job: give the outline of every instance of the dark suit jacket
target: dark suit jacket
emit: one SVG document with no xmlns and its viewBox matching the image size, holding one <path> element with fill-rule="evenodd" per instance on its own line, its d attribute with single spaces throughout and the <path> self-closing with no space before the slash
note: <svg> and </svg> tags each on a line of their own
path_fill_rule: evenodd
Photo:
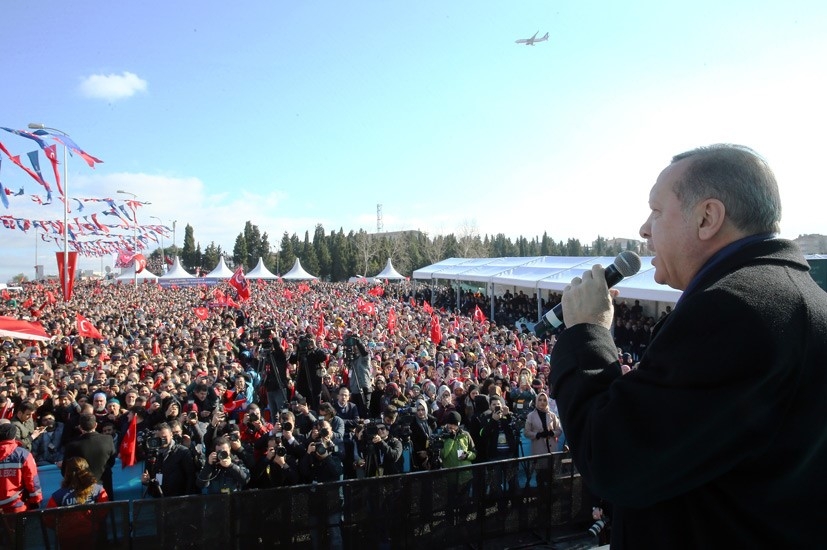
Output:
<svg viewBox="0 0 827 550">
<path fill-rule="evenodd" d="M 827 478 L 827 296 L 812 280 L 806 262 L 793 242 L 778 239 L 749 243 L 714 262 L 655 329 L 638 369 L 621 376 L 616 347 L 608 330 L 594 325 L 578 324 L 563 331 L 552 353 L 551 381 L 564 429 L 578 468 L 592 492 L 613 503 L 612 548 L 792 548 L 824 546 L 823 530 L 812 511 L 823 510 Z"/>
<path fill-rule="evenodd" d="M 104 487 L 112 500 L 112 470 L 117 454 L 115 450 L 113 437 L 95 432 L 83 434 L 74 440 L 70 441 L 65 448 L 62 471 L 65 475 L 65 466 L 68 459 L 77 456 L 83 457 L 88 462 L 90 470 L 95 477 Z"/>
</svg>

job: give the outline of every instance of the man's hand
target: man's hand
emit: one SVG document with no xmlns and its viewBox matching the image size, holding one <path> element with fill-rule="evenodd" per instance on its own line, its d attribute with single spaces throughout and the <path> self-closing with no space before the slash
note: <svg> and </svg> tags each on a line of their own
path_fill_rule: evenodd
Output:
<svg viewBox="0 0 827 550">
<path fill-rule="evenodd" d="M 575 277 L 564 290 L 562 297 L 563 315 L 567 326 L 584 323 L 600 325 L 607 329 L 611 329 L 612 325 L 613 311 L 612 299 L 618 295 L 618 290 L 608 290 L 603 267 L 597 264 L 589 271 L 584 272 L 581 277 Z"/>
</svg>

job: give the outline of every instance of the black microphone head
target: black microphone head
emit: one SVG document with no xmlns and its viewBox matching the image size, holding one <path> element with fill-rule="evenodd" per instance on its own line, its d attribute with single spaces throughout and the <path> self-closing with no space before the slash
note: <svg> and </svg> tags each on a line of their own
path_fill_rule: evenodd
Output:
<svg viewBox="0 0 827 550">
<path fill-rule="evenodd" d="M 618 272 L 625 278 L 636 274 L 641 269 L 641 259 L 637 254 L 628 250 L 620 253 L 615 259 L 613 263 Z"/>
</svg>

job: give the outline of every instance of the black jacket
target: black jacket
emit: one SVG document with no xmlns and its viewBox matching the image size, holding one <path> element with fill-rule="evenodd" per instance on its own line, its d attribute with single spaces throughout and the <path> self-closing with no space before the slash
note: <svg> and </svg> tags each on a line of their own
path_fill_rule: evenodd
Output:
<svg viewBox="0 0 827 550">
<path fill-rule="evenodd" d="M 162 476 L 162 482 L 161 487 L 164 497 L 181 496 L 196 493 L 195 481 L 196 477 L 195 465 L 192 452 L 185 446 L 178 444 L 172 444 L 170 448 L 161 449 L 155 463 L 151 468 L 147 468 L 151 479 L 155 479 L 155 475 L 160 472 Z"/>
<path fill-rule="evenodd" d="M 747 244 L 716 261 L 679 301 L 674 310 L 657 324 L 638 368 L 623 376 L 617 361 L 617 349 L 608 330 L 588 323 L 572 326 L 561 333 L 552 353 L 551 381 L 564 429 L 578 468 L 593 493 L 613 503 L 612 548 L 811 548 L 823 546 L 824 536 L 820 521 L 813 521 L 824 509 L 827 469 L 827 294 L 810 278 L 807 263 L 794 243 L 776 239 Z"/>
<path fill-rule="evenodd" d="M 115 450 L 113 437 L 95 432 L 83 434 L 76 439 L 68 443 L 65 447 L 62 472 L 65 476 L 66 463 L 69 458 L 78 456 L 84 458 L 89 465 L 90 471 L 103 486 L 112 500 L 112 469 L 117 455 Z"/>
</svg>

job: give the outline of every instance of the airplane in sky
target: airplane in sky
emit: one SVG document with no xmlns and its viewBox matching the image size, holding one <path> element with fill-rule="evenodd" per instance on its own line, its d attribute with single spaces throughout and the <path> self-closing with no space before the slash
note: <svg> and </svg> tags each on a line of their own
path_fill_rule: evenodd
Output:
<svg viewBox="0 0 827 550">
<path fill-rule="evenodd" d="M 529 45 L 534 46 L 536 42 L 548 41 L 549 35 L 548 31 L 542 38 L 536 38 L 539 31 L 537 31 L 531 38 L 523 39 L 519 39 L 515 41 L 515 43 Z"/>
</svg>

